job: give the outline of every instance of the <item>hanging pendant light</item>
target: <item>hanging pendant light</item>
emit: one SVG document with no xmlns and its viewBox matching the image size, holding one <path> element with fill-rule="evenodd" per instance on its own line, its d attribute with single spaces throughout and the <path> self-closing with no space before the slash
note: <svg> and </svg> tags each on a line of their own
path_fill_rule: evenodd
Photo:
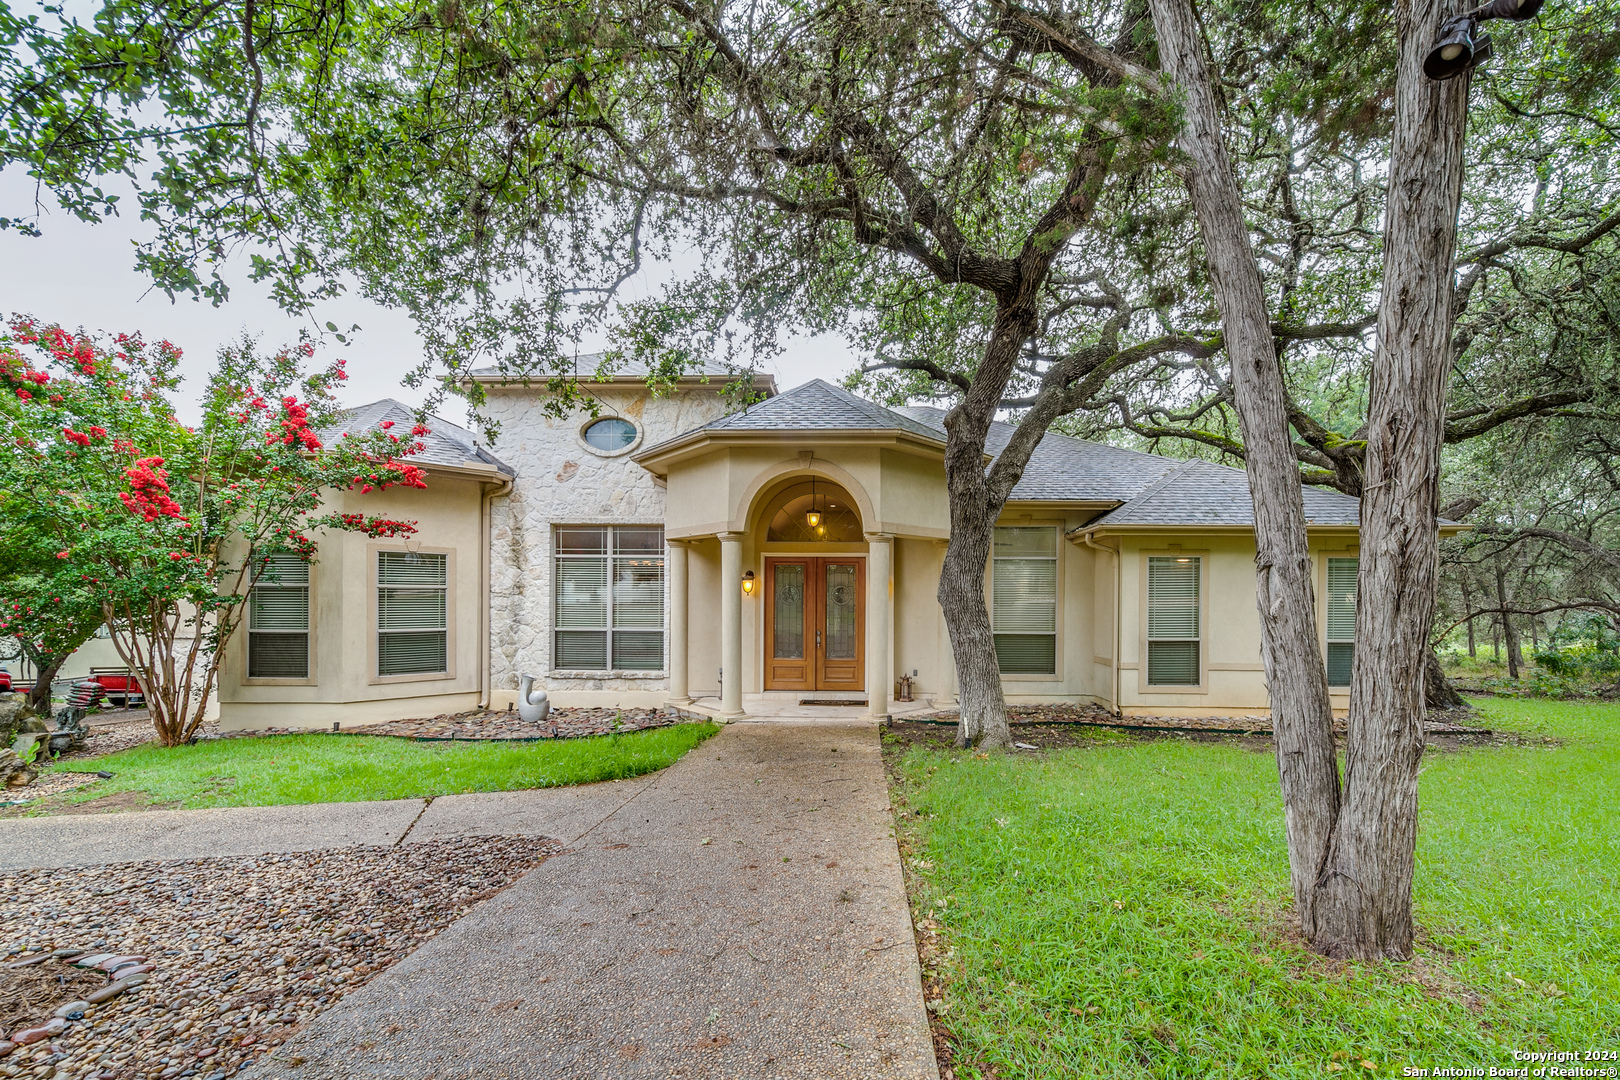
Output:
<svg viewBox="0 0 1620 1080">
<path fill-rule="evenodd" d="M 821 524 L 822 516 L 817 506 L 814 477 L 812 474 L 812 506 L 806 516 L 807 525 L 813 530 L 818 528 Z"/>
</svg>

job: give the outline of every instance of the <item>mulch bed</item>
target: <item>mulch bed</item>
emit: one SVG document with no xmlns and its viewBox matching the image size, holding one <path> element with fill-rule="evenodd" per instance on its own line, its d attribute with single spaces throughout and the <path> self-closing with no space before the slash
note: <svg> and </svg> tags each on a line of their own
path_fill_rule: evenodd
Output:
<svg viewBox="0 0 1620 1080">
<path fill-rule="evenodd" d="M 1098 744 L 1109 732 L 1144 739 L 1176 738 L 1204 742 L 1235 742 L 1250 749 L 1270 751 L 1272 730 L 1269 718 L 1257 716 L 1158 717 L 1152 716 L 1118 716 L 1094 705 L 1008 706 L 1009 721 L 1015 743 L 1025 744 L 1021 749 L 1051 750 Z M 1430 713 L 1424 729 L 1429 749 L 1447 751 L 1482 745 L 1553 745 L 1556 741 L 1476 726 L 1475 714 L 1467 710 Z M 885 730 L 906 745 L 950 746 L 959 714 L 953 709 L 893 720 Z M 1335 733 L 1342 739 L 1346 731 L 1343 719 L 1335 721 Z"/>
<path fill-rule="evenodd" d="M 553 708 L 544 724 L 534 725 L 524 722 L 516 711 L 475 710 L 426 718 L 397 720 L 340 729 L 339 734 L 407 738 L 427 741 L 452 740 L 523 741 L 578 738 L 651 729 L 690 721 L 678 714 L 651 709 Z M 306 733 L 309 729 L 270 728 L 255 731 L 223 733 L 220 738 Z"/>
<path fill-rule="evenodd" d="M 563 847 L 552 840 L 483 836 L 415 844 L 260 856 L 116 864 L 86 868 L 0 872 L 0 955 L 12 958 L 45 950 L 80 948 L 147 956 L 158 967 L 145 984 L 92 1008 L 57 1037 L 0 1056 L 0 1074 L 122 1080 L 231 1076 L 283 1041 L 307 1022 Z M 28 990 L 25 1004 L 4 1008 L 5 1033 L 44 1017 L 86 988 Z M 65 964 L 0 971 L 14 976 Z M 0 983 L 0 1003 L 8 999 L 9 982 Z"/>
<path fill-rule="evenodd" d="M 77 968 L 65 963 L 45 963 L 16 969 L 0 968 L 0 1038 L 18 1029 L 49 1018 L 57 1007 L 80 998 L 107 985 L 109 980 L 105 974 Z"/>
</svg>

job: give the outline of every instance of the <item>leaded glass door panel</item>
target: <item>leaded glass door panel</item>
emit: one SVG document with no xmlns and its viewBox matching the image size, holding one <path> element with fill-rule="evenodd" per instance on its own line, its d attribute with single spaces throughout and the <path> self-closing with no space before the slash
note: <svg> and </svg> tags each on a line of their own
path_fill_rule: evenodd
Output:
<svg viewBox="0 0 1620 1080">
<path fill-rule="evenodd" d="M 858 692 L 864 685 L 863 641 L 864 633 L 863 560 L 825 558 L 818 560 L 818 581 L 821 605 L 819 624 L 821 641 L 817 656 L 816 690 Z"/>
<path fill-rule="evenodd" d="M 768 690 L 810 690 L 814 688 L 814 615 L 813 574 L 815 560 L 766 559 L 764 596 L 766 615 L 765 669 L 764 687 Z"/>
</svg>

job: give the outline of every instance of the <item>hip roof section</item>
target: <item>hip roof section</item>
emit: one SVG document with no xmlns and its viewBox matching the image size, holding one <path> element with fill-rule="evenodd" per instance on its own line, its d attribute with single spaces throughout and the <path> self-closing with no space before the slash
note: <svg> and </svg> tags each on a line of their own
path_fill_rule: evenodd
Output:
<svg viewBox="0 0 1620 1080">
<path fill-rule="evenodd" d="M 458 468 L 492 468 L 506 476 L 515 476 L 515 470 L 498 459 L 474 437 L 473 433 L 438 416 L 430 415 L 425 420 L 431 432 L 416 439 L 423 443 L 423 450 L 402 459 L 416 465 Z M 394 399 L 382 399 L 344 411 L 340 422 L 319 433 L 324 441 L 330 442 L 341 437 L 344 432 L 358 433 L 382 429 L 382 423 L 391 421 L 404 442 L 418 418 L 414 408 Z"/>
</svg>

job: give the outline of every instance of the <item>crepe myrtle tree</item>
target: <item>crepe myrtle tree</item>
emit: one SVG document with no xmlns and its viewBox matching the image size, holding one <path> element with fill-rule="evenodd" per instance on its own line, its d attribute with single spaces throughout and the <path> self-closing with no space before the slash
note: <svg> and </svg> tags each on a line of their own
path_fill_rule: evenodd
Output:
<svg viewBox="0 0 1620 1080">
<path fill-rule="evenodd" d="M 425 487 L 422 470 L 407 460 L 427 429 L 380 430 L 323 441 L 343 420 L 333 392 L 344 378 L 342 361 L 307 371 L 314 351 L 309 344 L 264 354 L 249 340 L 222 350 L 204 393 L 201 423 L 187 427 L 173 412 L 180 349 L 125 334 L 108 341 L 20 318 L 13 321 L 0 354 L 0 531 L 28 536 L 49 549 L 59 568 L 47 577 L 60 603 L 94 601 L 121 658 L 141 682 L 160 741 L 174 747 L 196 737 L 228 643 L 241 621 L 251 589 L 269 571 L 269 556 L 286 552 L 313 561 L 318 529 L 390 536 L 413 533 L 415 523 L 354 514 L 319 513 L 324 492 L 347 489 L 369 492 L 397 485 Z M 54 610 L 37 604 L 8 612 L 18 637 L 42 637 Z"/>
</svg>

